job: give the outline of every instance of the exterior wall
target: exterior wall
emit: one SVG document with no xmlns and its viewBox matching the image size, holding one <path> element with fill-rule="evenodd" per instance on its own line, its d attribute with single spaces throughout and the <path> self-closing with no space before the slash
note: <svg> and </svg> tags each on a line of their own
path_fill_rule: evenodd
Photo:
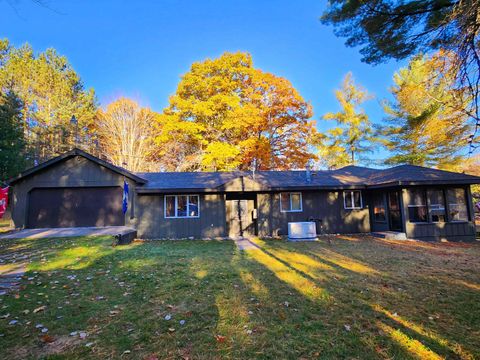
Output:
<svg viewBox="0 0 480 360">
<path fill-rule="evenodd" d="M 307 221 L 311 218 L 316 219 L 321 219 L 325 233 L 364 233 L 370 231 L 369 213 L 367 204 L 365 192 L 362 193 L 364 208 L 356 210 L 344 210 L 343 195 L 342 191 L 321 191 L 307 192 L 303 191 L 302 195 L 303 211 L 299 212 L 280 212 L 280 193 L 260 193 L 257 195 L 258 213 L 258 228 L 259 236 L 280 236 L 288 234 L 288 222 Z"/>
<path fill-rule="evenodd" d="M 214 238 L 222 238 L 227 236 L 226 225 L 225 198 L 225 194 L 200 194 L 199 197 L 200 204 L 199 208 L 200 218 L 164 218 L 164 194 L 137 194 L 135 201 L 135 217 L 133 220 L 134 226 L 136 227 L 139 238 L 152 239 L 164 239 L 193 238 L 197 239 Z"/>
<path fill-rule="evenodd" d="M 444 240 L 449 241 L 475 241 L 475 225 L 473 221 L 473 204 L 469 185 L 468 187 L 464 187 L 467 191 L 467 203 L 470 221 L 460 222 L 428 223 L 413 223 L 409 221 L 408 210 L 408 205 L 410 197 L 408 188 L 402 189 L 402 196 L 404 205 L 403 213 L 407 238 L 429 241 L 440 241 Z M 453 186 L 455 189 L 463 186 Z M 449 187 L 441 187 L 445 189 Z M 446 210 L 448 214 L 448 208 Z"/>
<path fill-rule="evenodd" d="M 12 197 L 11 201 L 12 211 L 12 221 L 15 228 L 22 228 L 26 226 L 26 221 L 28 210 L 28 204 L 29 194 L 32 189 L 37 188 L 74 187 L 89 187 L 118 186 L 123 187 L 124 177 L 81 156 L 77 156 L 56 164 L 19 181 L 12 186 Z M 126 179 L 130 187 L 130 197 L 133 197 L 135 186 L 134 182 L 127 178 Z M 130 209 L 126 215 L 126 225 L 130 225 Z"/>
</svg>

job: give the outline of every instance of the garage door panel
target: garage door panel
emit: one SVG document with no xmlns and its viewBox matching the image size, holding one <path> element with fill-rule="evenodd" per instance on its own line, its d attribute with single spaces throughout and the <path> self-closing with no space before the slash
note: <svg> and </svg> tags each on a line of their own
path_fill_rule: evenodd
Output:
<svg viewBox="0 0 480 360">
<path fill-rule="evenodd" d="M 91 188 L 44 188 L 34 189 L 30 192 L 29 203 L 28 219 L 27 223 L 29 228 L 53 227 L 71 227 L 94 226 L 117 226 L 124 225 L 124 217 L 122 211 L 122 191 L 121 187 L 93 187 Z"/>
</svg>

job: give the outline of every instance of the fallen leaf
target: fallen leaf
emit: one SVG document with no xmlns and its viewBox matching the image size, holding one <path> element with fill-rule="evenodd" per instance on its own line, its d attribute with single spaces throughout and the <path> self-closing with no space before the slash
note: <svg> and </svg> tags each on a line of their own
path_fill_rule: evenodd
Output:
<svg viewBox="0 0 480 360">
<path fill-rule="evenodd" d="M 220 335 L 216 335 L 215 337 L 217 341 L 218 342 L 222 343 L 225 342 L 226 338 L 225 336 Z"/>
<path fill-rule="evenodd" d="M 46 334 L 40 337 L 41 341 L 45 343 L 52 343 L 56 340 L 51 336 Z"/>
<path fill-rule="evenodd" d="M 41 306 L 33 310 L 33 313 L 37 313 L 41 311 L 43 311 L 47 308 L 46 307 L 44 304 L 43 306 Z"/>
</svg>

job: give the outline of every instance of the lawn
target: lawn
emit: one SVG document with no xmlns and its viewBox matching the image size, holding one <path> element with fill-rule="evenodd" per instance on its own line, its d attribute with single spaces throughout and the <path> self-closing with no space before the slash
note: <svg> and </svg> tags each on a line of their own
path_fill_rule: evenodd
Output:
<svg viewBox="0 0 480 360">
<path fill-rule="evenodd" d="M 250 359 L 254 358 L 287 359 L 337 358 L 377 359 L 480 359 L 480 244 L 433 244 L 414 242 L 392 242 L 365 237 L 338 236 L 329 242 L 290 243 L 276 240 L 254 240 L 259 249 L 239 251 L 231 241 L 175 241 L 137 242 L 127 246 L 112 247 L 111 237 L 32 240 L 3 240 L 0 244 L 0 256 L 7 257 L 16 254 L 16 263 L 27 260 L 28 268 L 18 294 L 0 296 L 0 358 L 105 359 Z"/>
<path fill-rule="evenodd" d="M 10 220 L 4 219 L 0 219 L 0 233 L 3 233 L 11 230 L 10 225 Z"/>
</svg>

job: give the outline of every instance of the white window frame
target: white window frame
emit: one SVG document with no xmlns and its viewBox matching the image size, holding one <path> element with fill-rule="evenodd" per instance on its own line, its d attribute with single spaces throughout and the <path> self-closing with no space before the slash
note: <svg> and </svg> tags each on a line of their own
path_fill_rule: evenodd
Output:
<svg viewBox="0 0 480 360">
<path fill-rule="evenodd" d="M 303 200 L 302 193 L 300 192 L 283 192 L 279 194 L 280 210 L 282 212 L 302 212 L 303 210 Z M 292 194 L 299 195 L 300 197 L 300 209 L 298 210 L 292 210 Z M 288 194 L 289 198 L 289 209 L 283 209 L 282 204 L 282 194 Z"/>
<path fill-rule="evenodd" d="M 173 219 L 178 218 L 182 219 L 189 218 L 200 218 L 200 196 L 197 194 L 166 194 L 168 195 L 164 195 L 164 218 L 169 219 Z M 187 196 L 187 214 L 186 216 L 177 216 L 178 212 L 178 197 L 181 196 Z M 189 200 L 188 202 L 190 196 L 196 196 L 198 200 L 198 212 L 197 216 L 192 216 L 188 215 L 190 212 L 189 210 L 190 204 Z M 167 216 L 167 209 L 166 198 L 169 197 L 174 197 L 175 199 L 175 206 L 174 210 L 175 216 Z"/>
<path fill-rule="evenodd" d="M 363 209 L 363 195 L 361 190 L 345 190 L 343 191 L 344 209 L 348 210 L 352 210 Z M 359 192 L 360 194 L 360 207 L 355 207 L 354 194 L 355 192 Z M 346 200 L 347 193 L 349 193 L 352 203 L 352 207 L 347 207 Z"/>
</svg>

